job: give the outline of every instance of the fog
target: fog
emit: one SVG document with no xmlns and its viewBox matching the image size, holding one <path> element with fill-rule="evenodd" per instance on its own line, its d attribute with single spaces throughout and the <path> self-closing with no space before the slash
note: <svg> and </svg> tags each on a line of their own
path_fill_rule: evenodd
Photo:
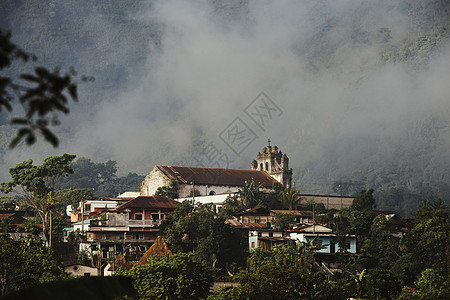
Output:
<svg viewBox="0 0 450 300">
<path fill-rule="evenodd" d="M 425 68 L 415 68 L 405 63 L 382 62 L 381 55 L 413 41 L 429 28 L 422 28 L 405 3 L 418 1 L 359 1 L 343 0 L 325 1 L 241 1 L 168 1 L 141 2 L 138 9 L 125 10 L 124 15 L 113 18 L 101 15 L 107 8 L 89 4 L 92 10 L 75 7 L 66 1 L 46 1 L 34 11 L 26 14 L 7 1 L 11 12 L 3 25 L 10 25 L 16 42 L 37 55 L 43 64 L 72 66 L 97 78 L 95 82 L 80 84 L 80 102 L 71 106 L 71 115 L 61 118 L 62 124 L 57 130 L 61 145 L 57 150 L 42 142 L 30 147 L 22 146 L 14 150 L 3 150 L 2 180 L 7 180 L 6 169 L 18 162 L 30 158 L 40 161 L 48 155 L 59 155 L 65 152 L 87 157 L 97 161 L 116 160 L 121 174 L 133 172 L 145 174 L 158 164 L 196 166 L 201 158 L 205 166 L 218 166 L 213 162 L 205 162 L 202 152 L 207 145 L 213 145 L 229 158 L 226 167 L 247 169 L 268 139 L 289 156 L 297 187 L 305 192 L 326 193 L 333 181 L 358 178 L 365 182 L 364 172 L 376 168 L 391 169 L 387 173 L 415 172 L 423 176 L 425 167 L 432 165 L 443 169 L 439 176 L 446 173 L 450 162 L 446 154 L 450 139 L 447 124 L 435 124 L 440 130 L 431 147 L 411 131 L 416 121 L 428 120 L 429 116 L 445 116 L 449 109 L 450 47 L 442 43 Z M 278 108 L 260 127 L 245 111 L 263 91 Z M 237 117 L 253 134 L 252 142 L 242 144 L 236 153 L 223 139 L 225 132 Z M 38 30 L 26 31 L 36 25 L 49 27 L 48 31 L 64 33 L 53 37 L 58 41 L 39 40 Z M 429 153 L 422 170 L 413 161 L 409 171 L 406 165 L 418 150 Z M 78 22 L 81 17 L 83 26 L 72 38 L 67 27 Z M 140 32 L 124 31 L 123 19 L 138 28 Z M 58 39 L 66 39 L 70 45 L 63 49 L 53 46 L 64 44 Z M 55 22 L 54 17 L 64 21 Z"/>
</svg>

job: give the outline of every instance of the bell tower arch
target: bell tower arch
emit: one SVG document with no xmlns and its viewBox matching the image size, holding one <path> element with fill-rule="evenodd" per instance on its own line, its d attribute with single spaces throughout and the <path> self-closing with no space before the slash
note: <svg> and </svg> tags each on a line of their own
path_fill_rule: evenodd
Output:
<svg viewBox="0 0 450 300">
<path fill-rule="evenodd" d="M 251 165 L 251 169 L 254 170 L 265 171 L 272 177 L 283 185 L 287 189 L 291 189 L 292 177 L 292 168 L 289 168 L 289 160 L 286 154 L 283 154 L 281 150 L 279 150 L 277 146 L 270 146 L 270 138 L 268 141 L 268 146 L 264 147 L 261 152 L 258 152 L 257 159 L 253 161 Z"/>
</svg>

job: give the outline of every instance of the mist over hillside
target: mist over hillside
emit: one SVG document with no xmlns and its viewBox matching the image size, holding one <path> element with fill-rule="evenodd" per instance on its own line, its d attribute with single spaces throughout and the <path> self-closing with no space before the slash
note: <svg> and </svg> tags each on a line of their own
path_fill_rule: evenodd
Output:
<svg viewBox="0 0 450 300">
<path fill-rule="evenodd" d="M 0 113 L 0 180 L 8 180 L 7 169 L 18 162 L 31 158 L 40 161 L 47 156 L 65 152 L 87 157 L 97 161 L 116 160 L 121 173 L 147 173 L 156 164 L 197 166 L 200 159 L 205 166 L 217 166 L 219 162 L 205 161 L 205 150 L 214 146 L 228 161 L 221 160 L 221 167 L 246 168 L 269 139 L 289 156 L 296 186 L 304 193 L 351 193 L 360 188 L 375 188 L 377 198 L 383 198 L 378 207 L 410 213 L 421 197 L 438 196 L 448 200 L 450 193 L 450 126 L 449 122 L 450 102 L 450 60 L 449 25 L 450 5 L 447 1 L 385 0 L 226 1 L 71 1 L 57 0 L 25 1 L 3 0 L 0 4 L 0 28 L 12 30 L 14 42 L 39 57 L 38 63 L 50 66 L 74 67 L 79 73 L 95 76 L 95 83 L 80 84 L 80 102 L 71 106 L 71 113 L 57 130 L 61 146 L 56 150 L 45 144 L 8 150 L 7 145 L 15 130 L 7 125 L 9 116 Z M 277 107 L 263 125 L 249 113 L 262 91 Z M 237 123 L 246 125 L 248 135 L 234 148 L 226 135 Z M 29 69 L 30 65 L 16 64 L 8 72 L 13 75 Z M 341 183 L 341 190 L 332 189 L 337 182 Z"/>
</svg>

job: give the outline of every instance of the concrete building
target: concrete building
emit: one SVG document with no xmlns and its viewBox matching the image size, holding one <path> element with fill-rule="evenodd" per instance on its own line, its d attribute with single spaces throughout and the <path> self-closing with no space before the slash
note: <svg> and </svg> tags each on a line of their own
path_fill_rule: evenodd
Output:
<svg viewBox="0 0 450 300">
<path fill-rule="evenodd" d="M 113 209 L 106 210 L 100 214 L 96 220 L 90 220 L 89 228 L 85 229 L 86 235 L 86 240 L 80 243 L 80 251 L 86 251 L 88 255 L 94 255 L 99 254 L 103 258 L 111 258 L 117 254 L 126 251 L 132 256 L 140 257 L 156 240 L 160 225 L 167 215 L 173 212 L 180 202 L 176 201 L 164 196 L 140 196 L 129 201 Z M 129 248 L 124 250 L 124 246 Z"/>
</svg>

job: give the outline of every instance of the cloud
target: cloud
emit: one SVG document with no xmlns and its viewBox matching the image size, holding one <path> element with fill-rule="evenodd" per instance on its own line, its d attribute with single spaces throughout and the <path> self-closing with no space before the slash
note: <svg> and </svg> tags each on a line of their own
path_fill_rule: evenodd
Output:
<svg viewBox="0 0 450 300">
<path fill-rule="evenodd" d="M 143 9 L 130 11 L 124 20 L 140 29 L 141 38 L 125 38 L 133 32 L 124 33 L 125 27 L 98 10 L 87 16 L 85 32 L 96 32 L 86 52 L 90 55 L 76 58 L 80 64 L 93 65 L 100 56 L 105 67 L 102 72 L 94 75 L 101 81 L 108 70 L 124 70 L 124 79 L 115 81 L 103 91 L 96 87 L 82 87 L 82 94 L 93 102 L 90 89 L 95 90 L 95 103 L 79 104 L 61 130 L 61 150 L 97 160 L 116 159 L 122 172 L 146 173 L 156 164 L 193 164 L 193 156 L 199 156 L 198 142 L 214 142 L 225 151 L 232 153 L 217 136 L 234 118 L 239 117 L 259 136 L 240 156 L 233 155 L 232 168 L 247 168 L 268 137 L 289 155 L 296 179 L 304 184 L 304 191 L 322 192 L 333 180 L 350 177 L 359 167 L 370 168 L 365 162 L 388 157 L 390 164 L 406 146 L 410 149 L 413 145 L 401 145 L 413 120 L 448 109 L 449 88 L 445 79 L 449 77 L 449 48 L 442 48 L 441 54 L 431 61 L 429 70 L 413 71 L 403 64 L 384 63 L 380 61 L 381 53 L 393 51 L 416 36 L 407 9 L 385 1 L 238 1 L 225 4 L 220 1 L 155 1 Z M 262 131 L 243 111 L 262 90 L 283 110 L 283 115 L 270 121 Z M 25 157 L 38 149 L 41 156 L 51 153 L 52 149 L 29 148 L 20 156 Z M 138 46 L 145 50 L 145 57 L 135 57 Z M 119 38 L 141 43 L 136 47 L 129 43 L 121 43 Z M 8 161 L 15 161 L 17 154 L 8 153 Z M 442 135 L 440 142 L 448 144 L 448 136 Z"/>
</svg>

